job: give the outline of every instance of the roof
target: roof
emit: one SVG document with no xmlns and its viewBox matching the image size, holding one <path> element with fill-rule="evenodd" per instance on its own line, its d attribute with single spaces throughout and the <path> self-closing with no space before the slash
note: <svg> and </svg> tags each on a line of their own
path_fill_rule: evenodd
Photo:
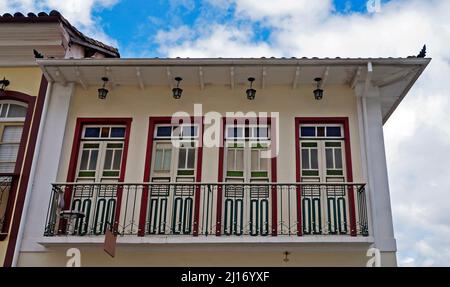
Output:
<svg viewBox="0 0 450 287">
<path fill-rule="evenodd" d="M 134 85 L 143 89 L 147 87 L 164 85 L 171 86 L 175 84 L 174 77 L 179 76 L 183 77 L 183 87 L 196 86 L 202 89 L 212 85 L 227 86 L 231 88 L 248 85 L 248 77 L 255 77 L 255 87 L 262 89 L 269 86 L 281 85 L 288 86 L 295 90 L 301 85 L 314 85 L 314 78 L 322 77 L 325 87 L 332 85 L 345 85 L 353 89 L 359 84 L 363 84 L 370 78 L 371 83 L 379 88 L 381 96 L 383 123 L 387 120 L 424 70 L 431 59 L 418 57 L 408 57 L 404 58 L 163 58 L 119 59 L 38 59 L 37 61 L 49 81 L 62 83 L 73 82 L 85 87 L 102 85 L 101 77 L 108 76 L 113 86 L 128 85 Z"/>
<path fill-rule="evenodd" d="M 48 14 L 44 12 L 37 13 L 37 15 L 33 13 L 28 13 L 26 16 L 19 12 L 13 14 L 7 13 L 0 15 L 0 23 L 43 23 L 60 22 L 66 29 L 69 34 L 71 41 L 82 46 L 92 49 L 104 54 L 106 58 L 107 57 L 112 58 L 116 58 L 120 57 L 118 49 L 86 36 L 76 28 L 66 19 L 57 11 L 53 10 Z"/>
</svg>

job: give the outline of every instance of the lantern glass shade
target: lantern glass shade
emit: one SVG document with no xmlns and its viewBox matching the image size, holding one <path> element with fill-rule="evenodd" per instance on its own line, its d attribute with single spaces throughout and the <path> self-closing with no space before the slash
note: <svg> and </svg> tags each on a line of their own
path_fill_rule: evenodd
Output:
<svg viewBox="0 0 450 287">
<path fill-rule="evenodd" d="M 323 90 L 318 88 L 317 90 L 316 88 L 313 92 L 314 94 L 314 98 L 317 100 L 321 100 L 323 97 Z"/>
<path fill-rule="evenodd" d="M 246 90 L 247 98 L 249 100 L 254 100 L 256 95 L 256 90 L 252 88 Z"/>
<path fill-rule="evenodd" d="M 181 97 L 183 90 L 180 88 L 177 87 L 172 89 L 173 95 L 174 98 L 177 99 L 181 98 Z"/>
<path fill-rule="evenodd" d="M 106 99 L 108 92 L 108 90 L 107 89 L 102 87 L 103 88 L 99 88 L 98 91 L 98 95 L 99 99 Z"/>
</svg>

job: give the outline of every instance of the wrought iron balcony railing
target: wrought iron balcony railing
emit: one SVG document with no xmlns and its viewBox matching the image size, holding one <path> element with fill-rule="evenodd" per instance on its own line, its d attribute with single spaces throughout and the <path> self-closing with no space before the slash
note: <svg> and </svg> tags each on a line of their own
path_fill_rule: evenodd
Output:
<svg viewBox="0 0 450 287">
<path fill-rule="evenodd" d="M 352 183 L 172 183 L 61 183 L 53 185 L 53 190 L 49 206 L 44 236 L 71 235 L 102 235 L 107 228 L 113 228 L 121 235 L 189 235 L 258 236 L 281 235 L 337 235 L 368 236 L 368 223 L 366 206 L 365 185 Z"/>
<path fill-rule="evenodd" d="M 5 221 L 5 217 L 7 210 L 8 206 L 7 205 L 13 180 L 14 180 L 15 176 L 16 175 L 6 174 L 1 174 L 0 172 L 0 231 L 3 231 L 3 229 Z"/>
</svg>

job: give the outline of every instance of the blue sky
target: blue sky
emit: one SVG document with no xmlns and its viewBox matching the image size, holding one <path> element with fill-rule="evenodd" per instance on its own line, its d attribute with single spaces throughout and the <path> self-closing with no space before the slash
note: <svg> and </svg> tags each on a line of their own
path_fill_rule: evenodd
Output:
<svg viewBox="0 0 450 287">
<path fill-rule="evenodd" d="M 230 6 L 225 8 L 215 6 L 208 2 L 196 0 L 188 1 L 176 1 L 152 0 L 149 6 L 149 1 L 143 0 L 119 1 L 116 5 L 106 9 L 93 9 L 93 17 L 98 19 L 105 33 L 116 41 L 122 53 L 122 57 L 137 57 L 141 56 L 152 57 L 162 57 L 166 56 L 164 52 L 159 51 L 158 46 L 158 42 L 154 39 L 159 30 L 165 30 L 182 26 L 195 27 L 198 23 L 206 20 L 209 23 L 218 23 L 222 24 L 236 21 L 234 15 L 236 11 L 236 5 L 232 3 Z M 333 13 L 343 14 L 358 13 L 367 13 L 366 0 L 333 0 L 334 9 Z M 254 32 L 253 41 L 270 41 L 271 33 L 277 32 L 269 27 L 265 27 L 263 23 L 258 21 L 250 23 Z M 250 22 L 244 19 L 239 19 L 238 22 Z M 383 0 L 383 4 L 390 0 Z"/>
<path fill-rule="evenodd" d="M 0 0 L 0 13 L 19 11 L 23 12 L 59 10 L 72 24 L 91 37 L 117 46 L 123 57 L 278 57 L 402 57 L 418 54 L 423 44 L 427 44 L 428 54 L 433 60 L 384 127 L 387 159 L 395 234 L 398 245 L 398 263 L 403 266 L 450 266 L 450 155 L 450 98 L 448 94 L 450 90 L 450 50 L 448 46 L 450 40 L 450 0 L 382 0 L 380 10 L 368 11 L 366 7 L 367 0 L 169 0 L 63 0 Z"/>
</svg>

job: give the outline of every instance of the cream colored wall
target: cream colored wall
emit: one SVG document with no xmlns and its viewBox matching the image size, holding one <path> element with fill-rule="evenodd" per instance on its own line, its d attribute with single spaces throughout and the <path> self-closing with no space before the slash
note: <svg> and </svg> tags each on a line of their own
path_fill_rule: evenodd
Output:
<svg viewBox="0 0 450 287">
<path fill-rule="evenodd" d="M 325 252 L 291 252 L 288 257 L 290 261 L 284 262 L 285 255 L 283 251 L 277 252 L 272 251 L 266 252 L 157 252 L 147 252 L 116 249 L 116 258 L 112 258 L 103 251 L 99 246 L 97 250 L 81 248 L 81 266 L 160 266 L 173 267 L 218 266 L 249 267 L 253 266 L 257 267 L 310 266 L 357 266 L 361 267 L 365 266 L 368 259 L 365 255 L 365 251 Z M 19 260 L 19 266 L 66 266 L 69 257 L 66 257 L 66 249 L 57 249 L 59 250 L 47 253 L 22 253 Z"/>
<path fill-rule="evenodd" d="M 131 86 L 111 88 L 107 100 L 98 100 L 96 87 L 85 90 L 77 86 L 72 98 L 67 121 L 57 179 L 60 183 L 66 180 L 76 121 L 78 117 L 132 117 L 131 133 L 125 182 L 142 182 L 143 178 L 149 116 L 169 116 L 178 111 L 193 112 L 194 103 L 203 103 L 203 113 L 216 110 L 225 116 L 225 112 L 279 112 L 280 150 L 278 158 L 278 182 L 295 182 L 295 136 L 294 117 L 349 117 L 354 181 L 363 181 L 361 170 L 360 147 L 356 106 L 356 100 L 351 89 L 341 86 L 328 86 L 323 101 L 315 101 L 312 95 L 313 86 L 302 86 L 295 90 L 288 87 L 268 87 L 264 90 L 258 90 L 256 100 L 248 101 L 245 96 L 245 87 L 237 87 L 233 90 L 227 87 L 207 87 L 202 91 L 193 87 L 183 87 L 184 91 L 181 100 L 172 99 L 170 88 L 165 86 L 148 88 L 144 90 Z M 102 248 L 82 250 L 85 266 L 116 265 L 120 266 L 141 265 L 175 266 L 218 265 L 250 266 L 257 265 L 263 266 L 306 265 L 333 266 L 343 265 L 350 266 L 363 266 L 367 259 L 362 251 L 357 252 L 311 253 L 295 253 L 287 264 L 282 261 L 282 252 L 275 253 L 270 251 L 247 254 L 243 252 L 197 252 L 189 251 L 175 252 L 141 252 L 131 248 L 119 252 L 114 261 L 105 256 Z M 21 252 L 19 259 L 19 266 L 64 266 L 66 261 L 65 250 L 52 248 L 44 252 Z M 217 182 L 218 156 L 218 148 L 204 148 L 202 182 Z"/>
<path fill-rule="evenodd" d="M 325 97 L 322 101 L 315 101 L 312 95 L 313 86 L 302 86 L 294 91 L 288 87 L 269 87 L 263 90 L 258 90 L 256 100 L 252 101 L 247 100 L 245 96 L 245 87 L 237 87 L 233 90 L 226 87 L 207 87 L 202 91 L 193 87 L 184 87 L 183 97 L 179 101 L 172 98 L 170 89 L 165 86 L 141 90 L 136 87 L 120 87 L 110 91 L 107 100 L 98 100 L 96 87 L 86 91 L 78 87 L 72 100 L 64 139 L 63 156 L 60 162 L 58 181 L 65 181 L 67 174 L 75 126 L 77 117 L 133 117 L 125 181 L 132 182 L 141 182 L 143 178 L 149 116 L 169 116 L 178 111 L 184 111 L 193 114 L 194 103 L 203 103 L 203 113 L 210 111 L 217 111 L 225 116 L 226 112 L 248 111 L 263 112 L 279 112 L 280 118 L 280 151 L 278 159 L 278 182 L 295 182 L 295 150 L 294 117 L 349 117 L 352 159 L 354 182 L 363 181 L 361 170 L 360 145 L 355 97 L 353 92 L 350 88 L 342 86 L 327 86 Z M 218 157 L 218 148 L 204 148 L 202 180 L 208 182 L 217 181 Z"/>
<path fill-rule="evenodd" d="M 22 92 L 31 96 L 37 96 L 38 94 L 41 78 L 42 72 L 39 67 L 1 67 L 1 61 L 0 63 L 0 79 L 3 79 L 3 77 L 10 81 L 10 85 L 9 85 L 6 90 Z"/>
<path fill-rule="evenodd" d="M 20 92 L 27 94 L 31 96 L 37 96 L 39 91 L 42 73 L 39 67 L 2 67 L 0 62 L 0 80 L 4 77 L 11 82 L 7 89 L 7 90 Z M 6 253 L 9 237 L 7 237 L 5 241 L 0 241 L 0 265 L 3 265 L 4 258 Z"/>
</svg>

